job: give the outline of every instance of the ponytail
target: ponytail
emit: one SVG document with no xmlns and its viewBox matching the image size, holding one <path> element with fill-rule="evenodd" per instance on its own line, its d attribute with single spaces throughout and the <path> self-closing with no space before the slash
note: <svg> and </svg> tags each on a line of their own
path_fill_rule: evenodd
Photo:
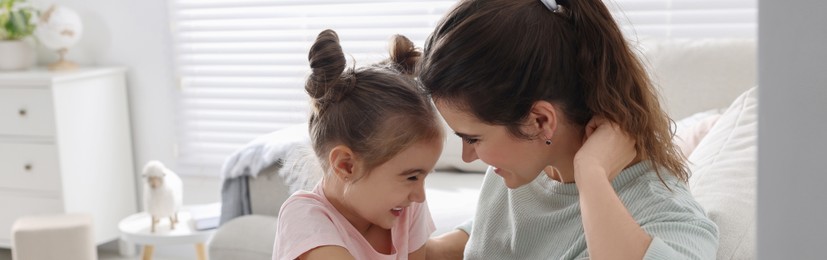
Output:
<svg viewBox="0 0 827 260">
<path fill-rule="evenodd" d="M 671 140 L 673 135 L 670 129 L 671 120 L 662 109 L 657 99 L 657 95 L 652 83 L 641 62 L 629 47 L 620 29 L 607 8 L 600 0 L 568 1 L 565 6 L 569 9 L 569 16 L 578 40 L 578 69 L 585 93 L 585 102 L 593 115 L 602 117 L 617 124 L 636 141 L 636 149 L 643 159 L 653 161 L 657 167 L 654 169 L 660 174 L 660 166 L 673 173 L 683 181 L 688 181 L 688 173 L 682 156 Z"/>
</svg>

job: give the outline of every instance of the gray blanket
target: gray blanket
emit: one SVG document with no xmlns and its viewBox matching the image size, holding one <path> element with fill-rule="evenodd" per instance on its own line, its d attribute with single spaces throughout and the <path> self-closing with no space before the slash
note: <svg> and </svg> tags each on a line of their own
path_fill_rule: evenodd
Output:
<svg viewBox="0 0 827 260">
<path fill-rule="evenodd" d="M 291 150 L 295 150 L 299 146 L 305 146 L 309 143 L 308 124 L 297 124 L 257 138 L 236 151 L 225 161 L 222 167 L 222 186 L 221 195 L 222 205 L 220 223 L 221 225 L 232 219 L 240 216 L 252 214 L 252 205 L 250 197 L 250 188 L 249 181 L 257 177 L 265 168 L 281 163 Z"/>
</svg>

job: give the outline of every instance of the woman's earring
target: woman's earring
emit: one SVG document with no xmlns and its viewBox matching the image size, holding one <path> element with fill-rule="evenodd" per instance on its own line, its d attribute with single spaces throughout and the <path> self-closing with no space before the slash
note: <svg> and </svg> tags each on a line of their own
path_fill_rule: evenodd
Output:
<svg viewBox="0 0 827 260">
<path fill-rule="evenodd" d="M 546 139 L 545 142 L 546 145 L 551 145 L 552 143 L 553 142 L 549 139 Z"/>
</svg>

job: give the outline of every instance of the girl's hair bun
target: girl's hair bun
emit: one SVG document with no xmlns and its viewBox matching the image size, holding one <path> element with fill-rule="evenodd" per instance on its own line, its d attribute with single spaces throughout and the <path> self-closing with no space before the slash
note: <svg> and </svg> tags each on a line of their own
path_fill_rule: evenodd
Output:
<svg viewBox="0 0 827 260">
<path fill-rule="evenodd" d="M 339 38 L 335 31 L 328 29 L 321 32 L 317 37 L 309 52 L 308 58 L 312 72 L 305 85 L 306 92 L 314 99 L 323 103 L 327 103 L 326 101 L 336 102 L 344 95 L 346 89 L 335 89 L 338 88 L 350 88 L 349 84 L 338 84 L 346 67 L 346 60 L 339 41 Z"/>
<path fill-rule="evenodd" d="M 399 72 L 410 75 L 415 75 L 417 71 L 417 64 L 422 56 L 422 52 L 414 46 L 414 43 L 406 37 L 401 35 L 394 35 L 390 41 L 390 57 L 388 62 L 392 64 Z"/>
</svg>

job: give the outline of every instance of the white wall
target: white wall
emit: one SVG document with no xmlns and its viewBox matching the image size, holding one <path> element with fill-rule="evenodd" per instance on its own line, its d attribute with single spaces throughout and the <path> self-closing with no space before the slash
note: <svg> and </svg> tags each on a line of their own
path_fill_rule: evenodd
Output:
<svg viewBox="0 0 827 260">
<path fill-rule="evenodd" d="M 78 12 L 83 23 L 83 34 L 78 44 L 69 50 L 68 59 L 85 66 L 102 66 L 106 65 L 123 66 L 128 68 L 127 77 L 131 115 L 135 166 L 135 173 L 139 173 L 144 163 L 150 160 L 160 160 L 173 170 L 177 166 L 174 148 L 176 143 L 175 106 L 175 87 L 173 76 L 171 38 L 169 32 L 169 1 L 161 0 L 30 0 L 34 5 L 46 7 L 52 3 L 68 7 Z M 217 178 L 201 177 L 185 178 L 185 203 L 200 203 L 217 201 L 219 196 Z M 53 61 L 58 57 L 52 52 L 41 47 L 38 54 L 38 63 L 42 65 Z"/>
<path fill-rule="evenodd" d="M 174 135 L 174 93 L 171 69 L 171 58 L 170 37 L 168 33 L 167 2 L 162 0 L 126 1 L 122 0 L 32 0 L 35 4 L 45 5 L 56 3 L 76 10 L 81 17 L 84 29 L 82 37 L 78 44 L 69 51 L 67 58 L 83 65 L 93 66 L 100 65 L 115 65 L 128 67 L 127 79 L 133 133 L 133 144 L 136 172 L 139 172 L 144 162 L 153 159 L 160 160 L 174 167 L 175 159 L 173 151 Z M 38 56 L 41 64 L 54 60 L 56 56 L 42 49 Z"/>
<path fill-rule="evenodd" d="M 83 23 L 84 30 L 80 42 L 69 51 L 67 58 L 85 66 L 123 66 L 128 68 L 127 79 L 131 115 L 135 169 L 135 177 L 139 173 L 144 163 L 150 160 L 160 160 L 174 170 L 177 165 L 174 148 L 176 141 L 175 126 L 176 108 L 175 97 L 176 93 L 173 75 L 171 40 L 169 32 L 168 5 L 169 1 L 163 0 L 30 0 L 34 5 L 45 6 L 54 3 L 71 8 L 78 12 Z M 204 203 L 218 201 L 220 184 L 218 177 L 182 177 L 184 184 L 184 204 Z M 155 255 L 177 259 L 194 258 L 192 245 L 159 247 Z M 58 56 L 45 49 L 40 49 L 38 55 L 38 64 L 43 65 L 55 60 Z M 113 250 L 115 244 L 110 244 L 103 250 Z M 140 201 L 135 202 L 142 208 Z"/>
<path fill-rule="evenodd" d="M 827 165 L 827 83 L 827 3 L 822 0 L 796 1 L 759 0 L 759 98 L 758 203 L 758 259 L 824 259 L 827 241 Z"/>
</svg>

